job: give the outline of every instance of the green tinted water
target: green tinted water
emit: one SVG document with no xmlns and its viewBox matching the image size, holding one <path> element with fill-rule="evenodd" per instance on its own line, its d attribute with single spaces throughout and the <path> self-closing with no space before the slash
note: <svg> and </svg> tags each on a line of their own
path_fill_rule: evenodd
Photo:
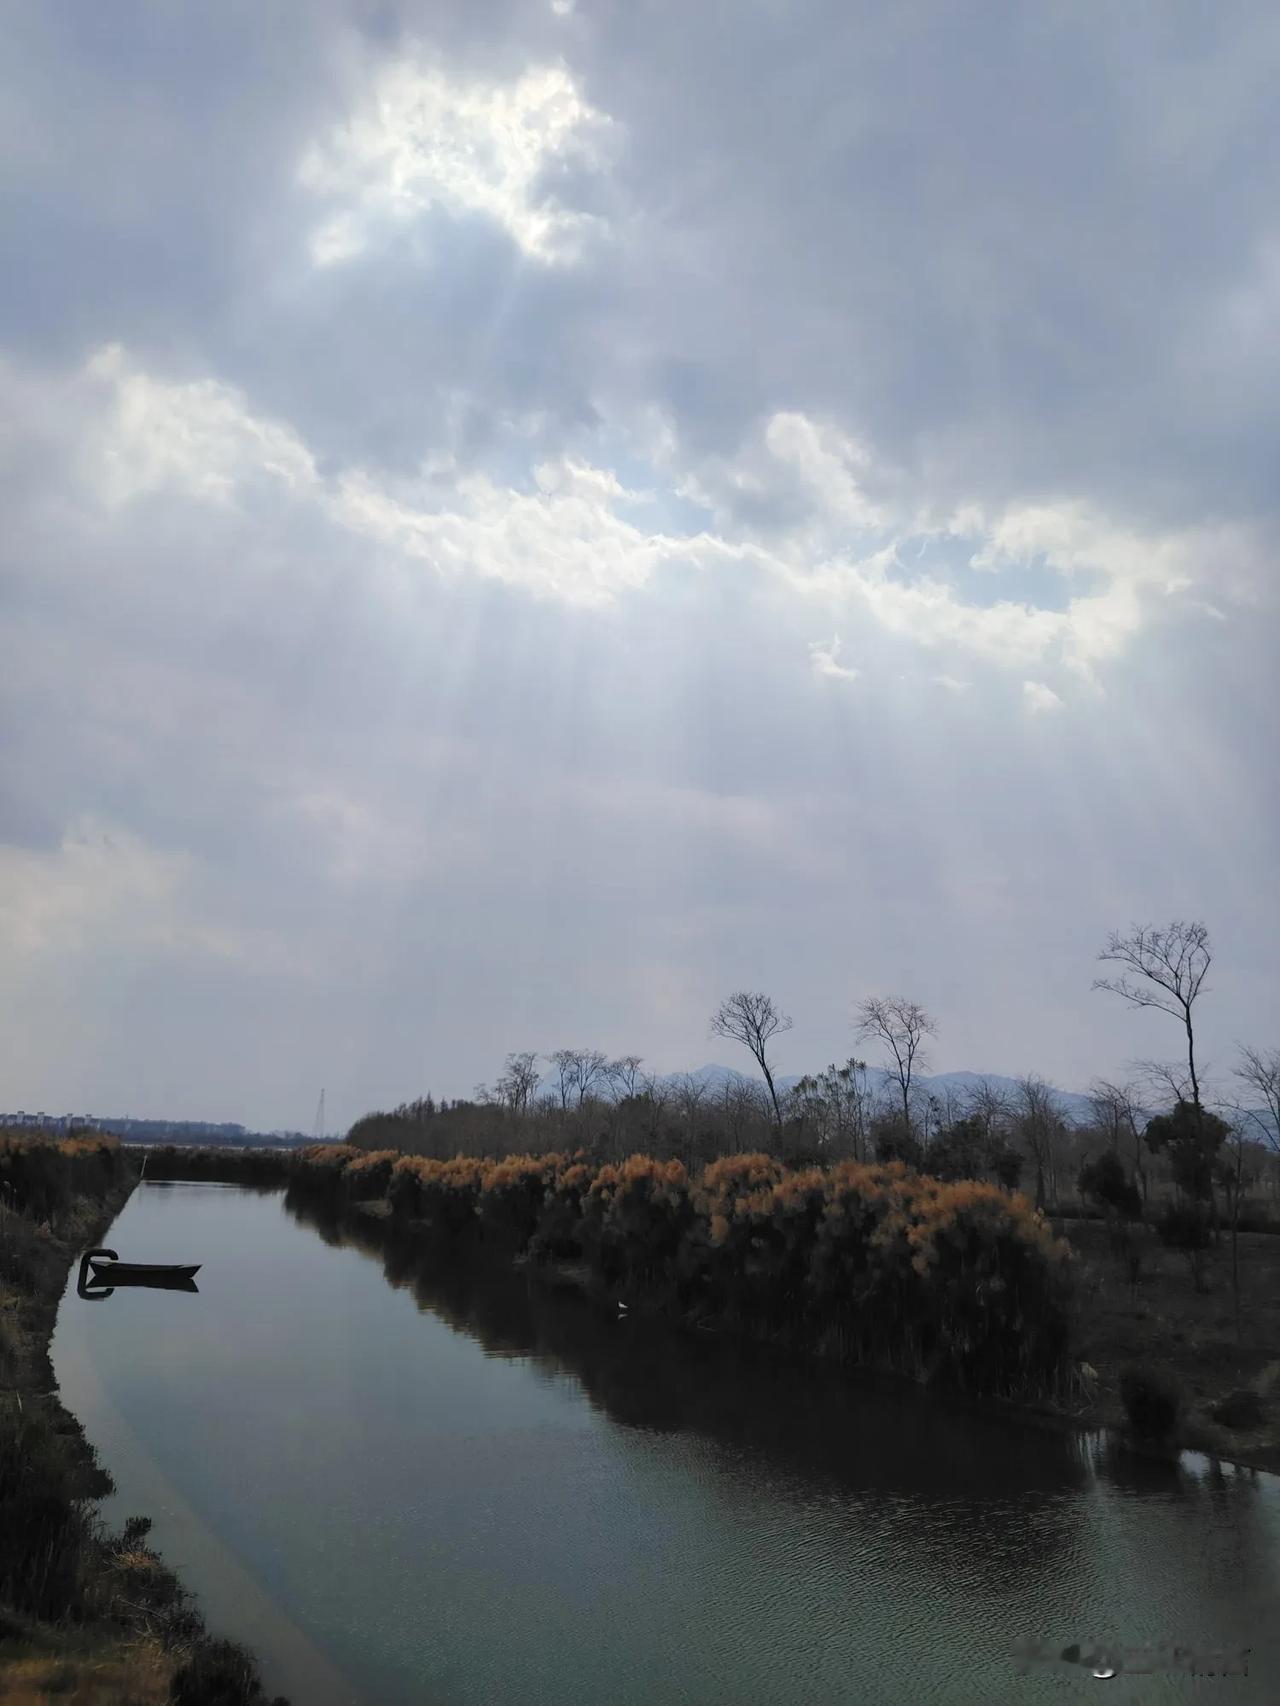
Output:
<svg viewBox="0 0 1280 1706">
<path fill-rule="evenodd" d="M 128 1260 L 202 1261 L 198 1296 L 126 1289 L 93 1304 L 67 1292 L 53 1344 L 58 1382 L 120 1488 L 108 1514 L 150 1513 L 154 1540 L 198 1595 L 214 1628 L 256 1648 L 271 1690 L 289 1691 L 296 1706 L 466 1706 L 543 1702 L 564 1706 L 807 1706 L 823 1702 L 1019 1702 L 1094 1697 L 1139 1702 L 1280 1700 L 1280 1481 L 1183 1459 L 1178 1467 L 951 1408 L 923 1396 L 796 1371 L 718 1344 L 605 1318 L 578 1300 L 532 1291 L 514 1274 L 442 1274 L 402 1251 L 378 1255 L 292 1216 L 281 1198 L 219 1185 L 141 1186 L 107 1239 Z M 1019 1639 L 1093 1637 L 1253 1648 L 1248 1679 L 1021 1674 L 1012 1653 Z"/>
</svg>

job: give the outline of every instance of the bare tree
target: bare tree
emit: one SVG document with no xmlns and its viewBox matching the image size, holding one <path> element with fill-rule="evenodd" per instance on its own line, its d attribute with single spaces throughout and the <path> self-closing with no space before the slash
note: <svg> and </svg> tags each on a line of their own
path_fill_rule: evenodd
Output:
<svg viewBox="0 0 1280 1706">
<path fill-rule="evenodd" d="M 702 1141 L 710 1122 L 709 1113 L 713 1103 L 713 1085 L 706 1079 L 691 1073 L 675 1074 L 668 1082 L 672 1106 L 683 1135 L 680 1141 L 680 1156 L 688 1166 L 703 1158 L 703 1152 L 706 1146 Z"/>
<path fill-rule="evenodd" d="M 616 1097 L 630 1099 L 643 1091 L 644 1083 L 640 1070 L 643 1057 L 627 1055 L 609 1062 L 606 1068 L 606 1075 Z"/>
<path fill-rule="evenodd" d="M 607 1058 L 601 1051 L 579 1048 L 558 1050 L 544 1057 L 556 1069 L 558 1093 L 562 1112 L 567 1112 L 571 1097 L 576 1098 L 576 1104 L 580 1109 L 593 1086 L 600 1085 L 605 1078 L 609 1063 Z"/>
<path fill-rule="evenodd" d="M 918 1086 L 912 1090 L 911 1105 L 915 1114 L 915 1121 L 923 1148 L 927 1151 L 935 1136 L 947 1125 L 946 1108 L 942 1100 L 935 1094 L 921 1091 Z"/>
<path fill-rule="evenodd" d="M 1191 1100 L 1199 1115 L 1203 1110 L 1195 1058 L 1193 1010 L 1212 959 L 1206 925 L 1202 923 L 1176 921 L 1165 927 L 1133 926 L 1127 937 L 1113 932 L 1098 960 L 1115 963 L 1124 968 L 1119 978 L 1095 979 L 1093 987 L 1117 994 L 1136 1007 L 1153 1008 L 1171 1015 L 1181 1023 L 1185 1031 Z"/>
<path fill-rule="evenodd" d="M 871 1113 L 871 1095 L 866 1082 L 866 1062 L 851 1058 L 842 1066 L 831 1064 L 820 1075 L 803 1077 L 795 1086 L 792 1093 L 796 1113 L 807 1128 L 812 1126 L 819 1149 L 862 1161 L 866 1152 L 866 1135 Z"/>
<path fill-rule="evenodd" d="M 603 1088 L 607 1081 L 609 1062 L 608 1058 L 601 1050 L 577 1050 L 576 1082 L 578 1106 L 582 1107 L 588 1095 Z"/>
<path fill-rule="evenodd" d="M 781 1110 L 767 1053 L 768 1046 L 774 1037 L 792 1029 L 792 1020 L 777 1009 L 771 997 L 763 993 L 739 991 L 733 994 L 724 1001 L 711 1019 L 712 1034 L 740 1043 L 750 1051 L 762 1071 L 771 1100 L 775 1125 L 780 1132 L 782 1124 Z"/>
<path fill-rule="evenodd" d="M 1138 1180 L 1145 1209 L 1148 1192 L 1147 1178 L 1143 1160 L 1141 1129 L 1146 1117 L 1146 1112 L 1133 1086 L 1100 1079 L 1094 1081 L 1088 1094 L 1098 1128 L 1105 1136 L 1111 1149 L 1117 1152 L 1122 1140 L 1126 1141 L 1130 1150 L 1133 1170 Z"/>
<path fill-rule="evenodd" d="M 521 1117 L 527 1112 L 529 1105 L 537 1090 L 541 1076 L 538 1066 L 538 1056 L 532 1052 L 507 1054 L 504 1069 L 495 1086 L 496 1093 L 514 1116 Z"/>
<path fill-rule="evenodd" d="M 1007 1091 L 987 1078 L 981 1078 L 970 1090 L 964 1104 L 964 1111 L 981 1122 L 984 1135 L 989 1139 L 1004 1128 L 1009 1119 L 1011 1111 L 1010 1095 Z"/>
<path fill-rule="evenodd" d="M 896 996 L 887 998 L 867 998 L 857 1005 L 856 1034 L 861 1038 L 879 1040 L 890 1053 L 892 1075 L 896 1080 L 901 1094 L 903 1127 L 907 1130 L 911 1127 L 910 1103 L 914 1070 L 925 1063 L 924 1038 L 936 1035 L 936 1023 L 917 1003 Z"/>
<path fill-rule="evenodd" d="M 1248 1117 L 1261 1133 L 1270 1148 L 1280 1155 L 1280 1048 L 1267 1053 L 1241 1045 L 1239 1051 L 1239 1062 L 1233 1074 L 1251 1094 L 1256 1094 L 1263 1106 L 1260 1110 L 1247 1110 Z"/>
<path fill-rule="evenodd" d="M 1176 1064 L 1154 1060 L 1137 1060 L 1130 1064 L 1149 1096 L 1156 1101 L 1162 1099 L 1173 1106 L 1182 1101 L 1193 1105 L 1190 1081 L 1184 1068 Z"/>
<path fill-rule="evenodd" d="M 967 1114 L 970 1097 L 967 1093 L 955 1084 L 947 1083 L 941 1087 L 941 1093 L 932 1097 L 937 1105 L 937 1119 L 940 1127 L 951 1127 Z"/>
<path fill-rule="evenodd" d="M 720 1094 L 720 1113 L 723 1124 L 725 1147 L 730 1153 L 741 1153 L 747 1148 L 759 1146 L 759 1133 L 767 1132 L 772 1120 L 768 1099 L 758 1082 L 733 1075 L 724 1081 Z"/>
<path fill-rule="evenodd" d="M 1252 1122 L 1249 1111 L 1225 1105 L 1219 1111 L 1225 1118 L 1228 1129 L 1218 1167 L 1218 1180 L 1226 1193 L 1230 1224 L 1231 1274 L 1236 1329 L 1238 1335 L 1240 1323 L 1240 1273 L 1238 1235 L 1241 1205 L 1245 1194 L 1257 1180 L 1265 1150 L 1251 1134 Z"/>
<path fill-rule="evenodd" d="M 1053 1086 L 1036 1074 L 1020 1079 L 1016 1091 L 1013 1117 L 1014 1129 L 1030 1153 L 1036 1172 L 1036 1208 L 1046 1206 L 1046 1183 L 1053 1199 L 1057 1198 L 1057 1156 L 1065 1125 Z"/>
</svg>

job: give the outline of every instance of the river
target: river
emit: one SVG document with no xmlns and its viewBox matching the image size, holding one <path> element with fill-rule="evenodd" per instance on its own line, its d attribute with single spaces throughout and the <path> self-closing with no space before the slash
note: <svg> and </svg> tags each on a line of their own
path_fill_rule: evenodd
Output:
<svg viewBox="0 0 1280 1706">
<path fill-rule="evenodd" d="M 781 1365 L 764 1355 L 606 1315 L 578 1298 L 531 1288 L 519 1274 L 448 1272 L 406 1251 L 293 1214 L 279 1195 L 220 1185 L 145 1183 L 134 1192 L 106 1241 L 130 1261 L 201 1261 L 198 1295 L 129 1289 L 90 1303 L 67 1287 L 52 1347 L 59 1387 L 118 1486 L 107 1516 L 151 1515 L 153 1541 L 196 1593 L 212 1629 L 254 1647 L 269 1687 L 301 1706 L 713 1706 L 1033 1702 L 1096 1696 L 1135 1702 L 1280 1700 L 1280 1480 L 1185 1455 L 1175 1465 L 1133 1455 L 1105 1438 L 1066 1437 L 889 1386 Z M 1166 1670 L 1108 1680 L 1018 1666 L 1013 1652 L 1024 1638 L 1063 1644 L 1093 1638 L 1251 1651 L 1248 1676 L 1196 1678 Z"/>
</svg>

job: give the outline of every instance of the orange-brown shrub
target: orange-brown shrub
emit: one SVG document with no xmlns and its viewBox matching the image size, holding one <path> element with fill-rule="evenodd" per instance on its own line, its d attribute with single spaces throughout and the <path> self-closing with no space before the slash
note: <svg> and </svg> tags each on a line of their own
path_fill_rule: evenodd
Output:
<svg viewBox="0 0 1280 1706">
<path fill-rule="evenodd" d="M 20 1129 L 0 1136 L 0 1203 L 39 1222 L 52 1221 L 65 1212 L 77 1195 L 100 1199 L 113 1184 L 124 1178 L 125 1160 L 117 1138 L 94 1132 L 79 1137 L 59 1138 L 37 1129 Z"/>
<path fill-rule="evenodd" d="M 389 1150 L 361 1152 L 342 1169 L 342 1184 L 344 1193 L 350 1201 L 369 1201 L 386 1197 L 394 1165 L 399 1160 L 399 1151 Z"/>
<path fill-rule="evenodd" d="M 459 1155 L 448 1161 L 376 1151 L 356 1161 L 341 1145 L 308 1150 L 295 1165 L 299 1176 L 353 1180 L 351 1195 L 382 1187 L 398 1219 L 421 1219 L 446 1238 L 457 1238 L 478 1225 L 499 1245 L 543 1257 L 584 1256 L 606 1284 L 642 1287 L 662 1306 L 699 1319 L 709 1312 L 741 1330 L 985 1392 L 1031 1393 L 1051 1388 L 1065 1363 L 1068 1251 L 1022 1197 L 994 1184 L 940 1181 L 910 1172 L 899 1162 L 791 1169 L 765 1155 L 715 1160 L 691 1181 L 682 1163 L 640 1155 L 594 1169 L 580 1155 L 518 1156 L 487 1162 Z"/>
<path fill-rule="evenodd" d="M 564 1158 L 556 1153 L 539 1157 L 516 1155 L 491 1164 L 482 1175 L 479 1202 L 480 1221 L 486 1237 L 522 1251 L 528 1246 L 539 1226 L 547 1193 L 564 1163 Z"/>
</svg>

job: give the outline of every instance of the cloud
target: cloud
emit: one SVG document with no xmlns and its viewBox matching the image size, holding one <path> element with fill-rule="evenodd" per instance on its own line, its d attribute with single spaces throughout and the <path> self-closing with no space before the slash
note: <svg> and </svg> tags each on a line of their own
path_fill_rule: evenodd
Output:
<svg viewBox="0 0 1280 1706">
<path fill-rule="evenodd" d="M 859 673 L 856 668 L 846 666 L 838 661 L 841 648 L 841 644 L 838 634 L 829 643 L 811 642 L 809 649 L 814 673 L 822 677 L 849 680 L 856 679 Z"/>
<path fill-rule="evenodd" d="M 80 466 L 109 508 L 168 490 L 208 504 L 305 504 L 324 524 L 384 547 L 403 563 L 422 563 L 439 575 L 489 578 L 569 602 L 599 605 L 648 585 L 666 564 L 700 568 L 731 563 L 782 582 L 798 599 L 823 601 L 837 618 L 865 619 L 924 648 L 958 650 L 1006 669 L 1056 661 L 1096 683 L 1096 668 L 1122 654 L 1161 603 L 1180 598 L 1188 610 L 1204 609 L 1196 589 L 1200 561 L 1232 545 L 1227 531 L 1203 527 L 1178 535 L 1148 536 L 1117 526 L 1078 500 L 988 513 L 975 500 L 931 521 L 901 495 L 901 473 L 878 464 L 864 448 L 793 412 L 761 422 L 757 441 L 737 465 L 722 459 L 689 469 L 670 430 L 656 441 L 644 488 L 627 488 L 613 470 L 564 453 L 532 467 L 523 490 L 461 465 L 450 451 L 426 459 L 415 477 L 395 480 L 359 465 L 322 467 L 316 455 L 288 424 L 258 415 L 243 394 L 213 379 L 171 380 L 150 375 L 118 344 L 96 351 L 84 366 L 85 399 L 98 410 L 87 425 Z M 1030 560 L 1053 587 L 1093 576 L 1099 588 L 1070 595 L 1062 607 L 960 591 L 938 552 L 961 545 L 976 588 L 999 585 L 1003 576 Z M 669 531 L 654 522 L 691 504 L 696 508 Z M 834 653 L 825 667 L 814 652 L 814 668 L 837 675 Z M 699 509 L 714 525 L 697 526 Z"/>
<path fill-rule="evenodd" d="M 84 466 L 89 480 L 109 508 L 171 490 L 203 503 L 229 505 L 266 491 L 267 501 L 304 503 L 326 522 L 439 573 L 495 579 L 572 602 L 599 604 L 620 590 L 645 584 L 657 565 L 673 556 L 730 550 L 720 542 L 695 535 L 672 538 L 637 525 L 624 511 L 645 496 L 625 490 L 612 472 L 564 457 L 533 469 L 530 491 L 500 487 L 483 474 L 456 469 L 448 458 L 424 468 L 421 479 L 394 488 L 357 466 L 323 477 L 314 456 L 286 425 L 256 417 L 242 396 L 211 379 L 188 383 L 157 380 L 138 370 L 117 346 L 95 353 L 85 368 L 90 385 L 107 387 L 107 405 L 89 438 Z"/>
<path fill-rule="evenodd" d="M 204 957 L 262 965 L 266 943 L 242 931 L 197 917 L 190 904 L 195 865 L 190 857 L 150 847 L 128 829 L 87 819 L 69 827 L 55 851 L 32 850 L 0 845 L 0 921 L 15 983 L 52 957 L 106 951 L 128 945 L 131 952 L 159 952 L 180 962 Z"/>
<path fill-rule="evenodd" d="M 147 492 L 173 487 L 199 500 L 223 503 L 234 500 L 248 481 L 262 476 L 294 491 L 314 489 L 319 481 L 313 458 L 288 427 L 255 418 L 232 389 L 209 378 L 183 384 L 157 380 L 137 368 L 118 344 L 96 351 L 86 364 L 86 377 L 107 389 L 109 400 L 95 444 L 96 467 L 93 471 L 103 497 L 110 505 L 123 504 Z"/>
<path fill-rule="evenodd" d="M 1063 701 L 1060 696 L 1044 683 L 1027 679 L 1023 684 L 1023 700 L 1026 710 L 1032 715 L 1041 715 L 1057 711 L 1063 708 Z"/>
<path fill-rule="evenodd" d="M 1205 1046 L 1224 1058 L 1268 1003 L 1280 944 L 1264 901 L 1280 850 L 1268 793 L 1277 569 L 1276 126 L 1280 25 L 1261 9 L 1226 0 L 1205 32 L 1184 17 L 1049 8 L 1028 28 L 945 8 L 748 7 L 729 32 L 715 7 L 682 12 L 679 51 L 626 7 L 284 0 L 266 12 L 122 13 L 108 44 L 54 0 L 14 18 L 0 75 L 5 189 L 18 268 L 0 281 L 0 872 L 14 897 L 0 1069 L 28 1106 L 81 1093 L 96 1106 L 308 1121 L 322 1077 L 338 1118 L 423 1090 L 464 1091 L 514 1047 L 581 1038 L 682 1067 L 723 989 L 759 982 L 796 1013 L 789 1065 L 844 1057 L 850 997 L 902 986 L 940 1012 L 945 1064 L 1038 1069 L 1074 1084 L 1161 1043 L 1119 1038 L 1086 994 L 1095 945 L 1127 916 L 1211 915 L 1222 967 Z"/>
<path fill-rule="evenodd" d="M 603 225 L 599 216 L 563 203 L 546 183 L 550 168 L 579 165 L 591 173 L 603 169 L 609 120 L 583 100 L 573 77 L 562 64 L 534 65 L 509 82 L 459 77 L 422 60 L 401 59 L 385 68 L 355 114 L 306 152 L 299 169 L 299 183 L 332 209 L 311 236 L 311 255 L 318 266 L 334 265 L 359 255 L 382 231 L 416 222 L 436 207 L 455 214 L 478 214 L 494 221 L 529 259 L 551 265 L 575 259 L 587 234 Z"/>
</svg>

